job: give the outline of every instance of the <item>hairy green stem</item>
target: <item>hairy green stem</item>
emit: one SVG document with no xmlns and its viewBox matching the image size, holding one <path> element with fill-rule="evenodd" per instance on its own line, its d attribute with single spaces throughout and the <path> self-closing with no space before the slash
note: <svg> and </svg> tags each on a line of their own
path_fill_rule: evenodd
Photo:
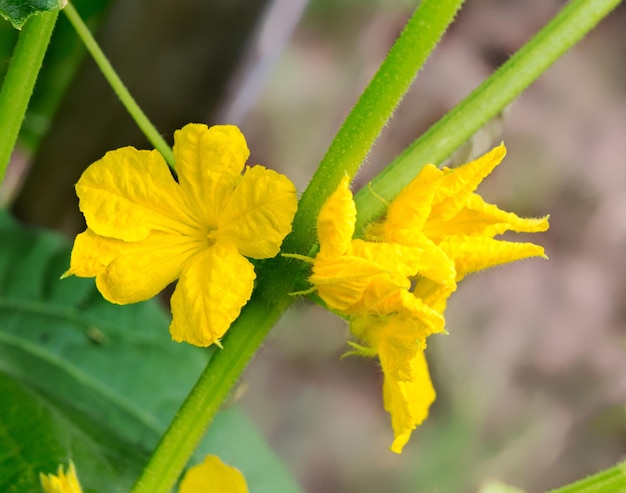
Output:
<svg viewBox="0 0 626 493">
<path fill-rule="evenodd" d="M 58 15 L 57 10 L 31 16 L 25 24 L 20 34 L 0 92 L 0 183 L 3 179 L 8 165 L 37 79 Z"/>
<path fill-rule="evenodd" d="M 285 242 L 285 252 L 306 254 L 312 243 L 311 231 L 315 228 L 317 213 L 325 200 L 336 188 L 344 175 L 354 176 L 413 81 L 460 8 L 464 0 L 423 0 L 413 15 L 369 84 L 337 133 L 300 201 L 292 233 Z"/>
<path fill-rule="evenodd" d="M 97 43 L 93 36 L 72 4 L 68 2 L 64 10 L 66 15 L 87 49 L 114 91 L 131 116 L 151 143 L 163 156 L 171 168 L 174 169 L 174 158 L 173 153 L 170 147 L 139 106 L 126 87 Z"/>
<path fill-rule="evenodd" d="M 566 51 L 575 44 L 614 8 L 619 4 L 621 0 L 573 0 L 562 9 L 549 23 L 471 94 L 411 145 L 370 183 L 375 193 L 388 200 L 393 199 L 417 174 L 425 163 L 441 163 L 485 124 L 499 113 L 531 84 Z M 357 232 L 384 212 L 384 203 L 374 197 L 367 186 L 355 196 L 358 211 Z"/>
<path fill-rule="evenodd" d="M 283 251 L 306 253 L 315 243 L 314 225 L 318 210 L 346 173 L 354 175 L 382 129 L 420 69 L 454 17 L 463 0 L 423 0 L 368 87 L 340 130 L 301 199 L 291 235 L 283 244 Z M 277 320 L 293 301 L 293 297 L 288 295 L 302 264 L 290 258 L 276 257 L 262 266 L 257 287 L 258 295 L 246 305 L 239 318 L 229 330 L 223 342 L 224 349 L 216 351 L 194 388 L 172 422 L 134 488 L 133 493 L 159 493 L 169 491 L 232 387 Z"/>
<path fill-rule="evenodd" d="M 284 296 L 280 303 L 271 307 L 258 297 L 249 301 L 245 308 L 246 315 L 239 318 L 229 330 L 228 336 L 221 349 L 216 350 L 208 365 L 176 415 L 168 430 L 164 435 L 131 493 L 152 493 L 169 492 L 210 424 L 246 366 L 278 319 L 293 301 L 293 297 Z"/>
<path fill-rule="evenodd" d="M 583 479 L 565 486 L 552 490 L 548 493 L 626 493 L 626 462 L 621 463 Z"/>
</svg>

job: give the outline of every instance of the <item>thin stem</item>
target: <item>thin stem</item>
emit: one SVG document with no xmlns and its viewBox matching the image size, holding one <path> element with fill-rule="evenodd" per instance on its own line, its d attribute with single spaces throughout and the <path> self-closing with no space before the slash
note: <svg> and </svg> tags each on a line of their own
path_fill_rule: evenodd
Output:
<svg viewBox="0 0 626 493">
<path fill-rule="evenodd" d="M 621 463 L 583 479 L 565 486 L 552 490 L 548 493 L 622 493 L 626 492 L 626 462 Z"/>
<path fill-rule="evenodd" d="M 170 147 L 148 118 L 132 96 L 120 78 L 99 46 L 91 33 L 72 4 L 68 2 L 64 10 L 66 15 L 89 52 L 114 91 L 131 116 L 151 143 L 163 156 L 171 168 L 174 169 L 174 157 Z"/>
<path fill-rule="evenodd" d="M 3 179 L 8 165 L 36 82 L 58 15 L 58 10 L 31 16 L 25 24 L 20 34 L 0 92 L 0 183 Z"/>
<path fill-rule="evenodd" d="M 549 23 L 470 95 L 434 125 L 410 146 L 371 182 L 371 189 L 389 201 L 415 177 L 425 163 L 440 163 L 518 96 L 564 53 L 574 45 L 618 4 L 621 0 L 574 0 L 565 6 Z M 355 197 L 358 211 L 357 231 L 361 231 L 365 225 L 381 215 L 386 207 L 379 200 L 375 200 L 365 186 Z"/>
</svg>

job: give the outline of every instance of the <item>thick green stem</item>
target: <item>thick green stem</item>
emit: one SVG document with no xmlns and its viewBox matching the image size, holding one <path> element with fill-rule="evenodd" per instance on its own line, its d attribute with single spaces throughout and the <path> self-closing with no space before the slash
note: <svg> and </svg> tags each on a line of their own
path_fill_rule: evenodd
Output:
<svg viewBox="0 0 626 493">
<path fill-rule="evenodd" d="M 345 174 L 354 175 L 388 119 L 458 10 L 464 0 L 423 0 L 374 78 L 346 120 L 301 199 L 290 239 L 286 239 L 282 249 L 288 252 L 307 252 L 315 242 L 314 226 L 317 211 Z M 289 258 L 277 257 L 262 267 L 256 298 L 248 303 L 224 339 L 224 349 L 216 352 L 160 442 L 132 493 L 157 493 L 169 491 L 230 390 L 274 324 L 294 300 L 288 294 L 301 267 L 299 262 Z"/>
<path fill-rule="evenodd" d="M 615 7 L 619 4 L 621 0 L 572 0 L 547 25 L 471 94 L 425 133 L 409 147 L 371 182 L 372 189 L 379 195 L 388 200 L 393 199 L 417 174 L 425 163 L 441 163 L 485 124 L 499 113 L 531 84 L 566 51 L 575 44 Z M 365 186 L 356 196 L 358 214 L 357 231 L 361 231 L 363 227 L 384 212 L 384 204 L 373 196 Z"/>
<path fill-rule="evenodd" d="M 99 46 L 91 33 L 72 4 L 68 2 L 64 10 L 66 15 L 87 49 L 114 91 L 131 116 L 151 143 L 163 156 L 169 165 L 174 169 L 174 157 L 170 147 L 139 106 L 122 81 Z"/>
<path fill-rule="evenodd" d="M 0 92 L 0 182 L 2 181 L 18 136 L 28 105 L 38 75 L 58 16 L 58 10 L 33 15 L 25 24 L 20 34 Z"/>
<path fill-rule="evenodd" d="M 610 468 L 576 482 L 550 491 L 549 493 L 626 493 L 626 462 L 623 462 Z"/>
<path fill-rule="evenodd" d="M 213 419 L 249 361 L 258 349 L 274 324 L 293 301 L 293 297 L 285 295 L 278 305 L 269 306 L 260 298 L 253 298 L 245 307 L 246 315 L 239 318 L 230 329 L 223 349 L 216 350 L 207 367 L 186 399 L 155 451 L 131 493 L 152 493 L 169 492 Z"/>
</svg>

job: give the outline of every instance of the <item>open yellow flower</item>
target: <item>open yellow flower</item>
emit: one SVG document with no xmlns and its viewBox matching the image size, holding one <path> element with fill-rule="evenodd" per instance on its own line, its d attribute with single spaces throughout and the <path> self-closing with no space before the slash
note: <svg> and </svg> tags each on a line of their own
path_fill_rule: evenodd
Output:
<svg viewBox="0 0 626 493">
<path fill-rule="evenodd" d="M 222 462 L 219 457 L 212 455 L 207 455 L 203 462 L 188 469 L 180 484 L 179 493 L 248 493 L 248 489 L 246 481 L 242 473 L 237 469 Z"/>
<path fill-rule="evenodd" d="M 65 473 L 61 464 L 59 466 L 57 475 L 52 474 L 46 475 L 40 472 L 40 481 L 44 493 L 83 493 L 77 476 L 75 467 L 72 461 L 70 461 L 67 472 Z"/>
<path fill-rule="evenodd" d="M 174 152 L 178 181 L 174 179 L 159 151 L 143 151 L 128 147 L 109 152 L 85 171 L 75 186 L 88 229 L 76 237 L 72 253 L 70 267 L 64 276 L 95 277 L 98 289 L 107 300 L 121 305 L 150 299 L 173 281 L 179 279 L 171 301 L 173 319 L 170 328 L 172 339 L 202 346 L 218 343 L 251 295 L 255 277 L 253 265 L 245 257 L 261 259 L 275 256 L 291 225 L 297 207 L 296 188 L 286 177 L 258 165 L 242 171 L 249 154 L 245 139 L 237 127 L 190 124 L 174 133 Z"/>
</svg>

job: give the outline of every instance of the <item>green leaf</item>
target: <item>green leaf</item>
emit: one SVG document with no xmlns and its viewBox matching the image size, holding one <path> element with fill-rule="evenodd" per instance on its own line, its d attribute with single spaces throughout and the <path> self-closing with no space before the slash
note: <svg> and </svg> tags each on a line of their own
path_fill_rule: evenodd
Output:
<svg viewBox="0 0 626 493">
<path fill-rule="evenodd" d="M 27 462 L 18 469 L 55 471 L 59 464 L 73 457 L 82 482 L 83 470 L 97 481 L 97 473 L 111 468 L 109 457 L 115 457 L 115 443 L 133 443 L 131 453 L 144 457 L 143 452 L 154 447 L 209 359 L 211 351 L 172 342 L 168 331 L 169 317 L 155 300 L 122 307 L 106 302 L 97 291 L 93 279 L 58 278 L 69 266 L 69 246 L 66 240 L 58 235 L 21 226 L 5 213 L 0 211 L 0 370 L 35 401 L 32 405 L 45 411 L 16 416 L 25 420 L 41 415 L 41 427 L 46 428 L 52 421 L 48 414 L 55 416 L 55 436 L 63 436 L 63 423 L 75 424 L 78 429 L 68 428 L 60 452 L 54 448 L 50 461 Z M 300 491 L 285 469 L 241 411 L 232 408 L 221 413 L 191 462 L 200 462 L 206 453 L 215 453 L 244 472 L 253 492 L 296 492 Z M 114 443 L 80 461 L 77 457 L 75 441 L 85 438 L 88 447 L 93 422 L 99 432 L 110 435 Z M 32 425 L 18 421 L 11 424 L 12 441 L 20 445 L 20 457 L 37 457 L 37 444 L 20 435 Z M 15 477 L 11 462 L 3 462 L 4 448 L 0 438 L 0 478 Z M 140 470 L 136 463 L 122 461 L 125 476 L 138 477 Z M 0 388 L 0 401 L 14 407 L 22 406 L 12 392 L 7 395 Z M 97 489 L 102 492 L 114 491 L 105 483 L 107 487 Z M 0 491 L 5 491 L 5 484 L 0 481 Z"/>
<path fill-rule="evenodd" d="M 63 408 L 31 388 L 26 388 L 0 371 L 0 393 L 3 403 L 0 410 L 0 491 L 11 493 L 41 493 L 39 473 L 56 473 L 60 464 L 67 466 L 70 459 L 75 463 L 84 492 L 105 491 L 115 493 L 128 491 L 147 456 L 147 451 L 139 451 L 137 447 L 121 440 L 101 424 L 68 408 Z"/>
<path fill-rule="evenodd" d="M 152 447 L 193 384 L 207 361 L 207 352 L 187 345 L 172 343 L 168 331 L 169 318 L 154 301 L 120 307 L 106 302 L 96 290 L 93 280 L 72 278 L 61 281 L 59 277 L 69 266 L 69 249 L 66 241 L 57 235 L 22 228 L 10 221 L 0 232 L 3 239 L 0 258 L 0 370 L 45 392 L 55 387 L 55 392 L 68 402 L 75 402 L 79 410 L 106 422 L 111 428 L 119 430 L 127 437 L 147 447 Z"/>
<path fill-rule="evenodd" d="M 67 4 L 67 0 L 0 0 L 0 15 L 11 22 L 16 29 L 21 29 L 28 18 L 32 15 L 40 13 L 62 9 Z"/>
</svg>

